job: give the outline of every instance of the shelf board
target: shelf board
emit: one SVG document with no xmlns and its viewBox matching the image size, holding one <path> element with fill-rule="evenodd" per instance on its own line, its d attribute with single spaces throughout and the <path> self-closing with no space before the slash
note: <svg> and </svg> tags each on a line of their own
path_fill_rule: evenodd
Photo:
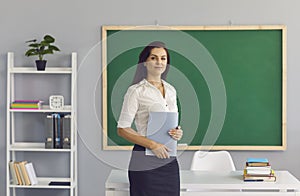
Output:
<svg viewBox="0 0 300 196">
<path fill-rule="evenodd" d="M 10 112 L 29 112 L 46 113 L 51 113 L 55 112 L 62 113 L 68 113 L 72 111 L 71 108 L 71 106 L 69 105 L 64 106 L 64 108 L 59 110 L 54 110 L 49 108 L 51 107 L 48 105 L 42 105 L 41 109 L 9 109 Z"/>
<path fill-rule="evenodd" d="M 19 142 L 17 142 L 11 145 L 10 144 L 9 150 L 12 151 L 27 151 L 44 152 L 71 152 L 71 149 L 51 149 L 45 148 L 45 144 L 43 143 Z"/>
<path fill-rule="evenodd" d="M 76 185 L 73 181 L 73 184 L 70 186 L 58 186 L 48 185 L 51 181 L 55 181 L 66 182 L 64 181 L 70 182 L 70 178 L 48 178 L 42 177 L 44 178 L 39 177 L 41 178 L 38 178 L 38 184 L 34 185 L 15 185 L 11 182 L 9 186 L 11 188 L 34 188 L 57 189 L 71 189 L 76 187 Z"/>
<path fill-rule="evenodd" d="M 34 67 L 14 67 L 10 69 L 10 73 L 14 73 L 31 74 L 71 74 L 72 72 L 72 68 L 70 67 L 46 67 L 45 71 L 36 71 L 38 70 Z"/>
</svg>

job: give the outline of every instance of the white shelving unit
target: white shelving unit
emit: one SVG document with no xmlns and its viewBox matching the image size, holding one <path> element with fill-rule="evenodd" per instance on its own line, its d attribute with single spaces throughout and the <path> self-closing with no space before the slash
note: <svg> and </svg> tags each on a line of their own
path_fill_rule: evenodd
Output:
<svg viewBox="0 0 300 196">
<path fill-rule="evenodd" d="M 77 87 L 76 83 L 77 65 L 77 53 L 72 53 L 71 58 L 71 67 L 49 67 L 44 71 L 38 71 L 33 67 L 16 67 L 14 64 L 14 53 L 10 52 L 7 55 L 7 97 L 6 132 L 7 138 L 6 147 L 7 151 L 6 164 L 6 196 L 16 196 L 16 189 L 68 189 L 71 196 L 78 196 L 77 175 L 77 147 L 76 116 L 76 91 Z M 15 83 L 15 78 L 19 75 L 23 75 L 25 74 L 29 74 L 33 77 L 36 75 L 44 74 L 63 75 L 70 75 L 71 81 L 70 98 L 71 96 L 70 105 L 65 105 L 62 110 L 53 110 L 47 105 L 43 105 L 41 109 L 37 110 L 16 110 L 10 109 L 10 104 L 18 97 L 15 97 L 16 92 Z M 28 142 L 16 141 L 16 130 L 15 126 L 18 122 L 22 117 L 15 115 L 22 112 L 24 116 L 29 113 L 33 113 L 36 115 L 40 115 L 44 113 L 71 113 L 70 126 L 70 140 L 71 142 L 70 149 L 45 149 L 45 142 Z M 38 184 L 29 186 L 23 185 L 16 185 L 12 183 L 9 166 L 9 161 L 13 160 L 14 161 L 18 160 L 18 152 L 24 152 L 54 153 L 65 154 L 65 156 L 69 156 L 69 177 L 40 177 L 37 172 Z M 70 182 L 70 186 L 59 186 L 47 185 L 52 181 L 66 181 Z M 24 157 L 26 157 L 26 153 L 25 153 Z"/>
</svg>

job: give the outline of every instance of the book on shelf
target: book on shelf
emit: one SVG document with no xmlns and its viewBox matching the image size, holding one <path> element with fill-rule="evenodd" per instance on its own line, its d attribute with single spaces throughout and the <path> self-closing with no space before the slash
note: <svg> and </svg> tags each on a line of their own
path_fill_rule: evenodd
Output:
<svg viewBox="0 0 300 196">
<path fill-rule="evenodd" d="M 17 162 L 13 162 L 14 170 L 14 171 L 16 174 L 18 183 L 15 184 L 18 185 L 22 185 L 23 183 L 21 177 L 21 175 L 19 171 L 18 163 Z"/>
<path fill-rule="evenodd" d="M 246 164 L 244 170 L 243 178 L 245 182 L 248 181 L 250 182 L 254 181 L 269 182 L 275 182 L 276 180 L 275 172 L 274 171 L 271 167 L 270 163 L 269 163 L 268 159 L 264 158 L 248 158 L 246 162 Z"/>
<path fill-rule="evenodd" d="M 25 179 L 22 171 L 20 162 L 18 162 L 16 163 L 17 169 L 18 170 L 21 180 L 20 185 L 27 185 L 25 183 Z"/>
<path fill-rule="evenodd" d="M 69 149 L 70 147 L 70 121 L 71 115 L 68 113 L 53 113 L 48 115 L 47 116 L 47 121 L 48 127 L 47 125 L 45 144 L 45 148 L 60 148 Z"/>
<path fill-rule="evenodd" d="M 41 109 L 43 101 L 39 100 L 17 100 L 13 101 L 10 105 L 10 108 L 13 109 L 31 109 L 36 110 Z"/>
<path fill-rule="evenodd" d="M 19 183 L 17 175 L 14 164 L 14 162 L 12 161 L 9 162 L 9 167 L 12 180 L 12 183 L 16 185 L 19 185 Z"/>
<path fill-rule="evenodd" d="M 20 165 L 21 170 L 25 185 L 31 185 L 31 183 L 29 179 L 28 173 L 25 167 L 25 164 L 27 164 L 27 161 L 22 161 L 19 163 Z"/>
<path fill-rule="evenodd" d="M 9 164 L 11 177 L 12 179 L 12 184 L 17 185 L 25 185 L 30 186 L 28 185 L 33 185 L 37 184 L 37 179 L 35 171 L 32 163 L 27 161 L 20 161 L 22 162 L 14 161 L 10 161 Z"/>
<path fill-rule="evenodd" d="M 32 162 L 28 162 L 25 166 L 26 167 L 26 171 L 28 172 L 29 179 L 31 183 L 31 185 L 34 185 L 38 183 L 37 177 L 35 171 L 34 167 L 33 166 Z"/>
</svg>

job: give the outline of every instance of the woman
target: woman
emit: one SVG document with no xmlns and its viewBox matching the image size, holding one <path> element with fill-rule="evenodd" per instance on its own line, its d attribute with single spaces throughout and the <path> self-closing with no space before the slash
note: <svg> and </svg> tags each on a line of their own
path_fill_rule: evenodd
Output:
<svg viewBox="0 0 300 196">
<path fill-rule="evenodd" d="M 155 41 L 146 46 L 140 54 L 137 68 L 133 83 L 133 85 L 129 87 L 125 96 L 122 109 L 118 123 L 118 135 L 135 144 L 133 149 L 128 171 L 130 186 L 130 196 L 148 196 L 152 195 L 159 196 L 179 196 L 180 187 L 178 163 L 176 157 L 170 157 L 168 148 L 163 144 L 158 143 L 145 137 L 149 115 L 149 111 L 172 112 L 178 112 L 176 97 L 176 92 L 175 88 L 165 81 L 170 65 L 170 59 L 168 51 L 163 42 Z M 175 140 L 180 140 L 183 133 L 181 128 L 175 128 L 169 131 L 169 135 Z M 150 149 L 155 156 L 145 156 L 145 148 Z M 134 119 L 135 121 L 136 131 L 130 127 Z"/>
</svg>

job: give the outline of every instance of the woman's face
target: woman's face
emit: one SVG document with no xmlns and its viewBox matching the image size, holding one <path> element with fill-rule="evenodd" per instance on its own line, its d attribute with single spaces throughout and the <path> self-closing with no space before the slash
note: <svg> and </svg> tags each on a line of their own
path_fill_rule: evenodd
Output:
<svg viewBox="0 0 300 196">
<path fill-rule="evenodd" d="M 147 69 L 147 76 L 152 76 L 154 77 L 161 76 L 162 73 L 166 70 L 167 60 L 167 54 L 164 48 L 153 48 L 150 53 L 149 57 L 146 60 L 145 65 Z"/>
</svg>

